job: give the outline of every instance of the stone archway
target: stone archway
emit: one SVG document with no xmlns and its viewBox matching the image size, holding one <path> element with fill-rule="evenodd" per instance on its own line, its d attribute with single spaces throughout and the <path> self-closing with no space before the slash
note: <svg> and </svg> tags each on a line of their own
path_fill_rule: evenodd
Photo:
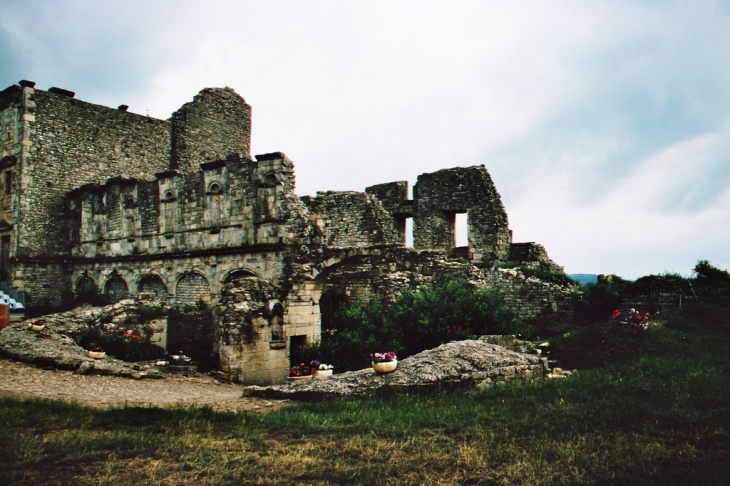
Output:
<svg viewBox="0 0 730 486">
<path fill-rule="evenodd" d="M 210 285 L 205 276 L 196 272 L 189 272 L 182 275 L 178 280 L 175 293 L 176 303 L 183 306 L 194 306 L 201 302 L 208 302 L 210 299 Z"/>
<path fill-rule="evenodd" d="M 75 287 L 75 291 L 76 295 L 96 294 L 98 292 L 98 288 L 95 282 L 87 274 L 77 280 Z"/>
<path fill-rule="evenodd" d="M 249 270 L 241 269 L 231 271 L 223 280 L 222 283 L 225 284 L 229 284 L 236 280 L 246 279 L 259 280 L 259 277 L 253 272 Z"/>
<path fill-rule="evenodd" d="M 118 274 L 113 274 L 107 281 L 105 285 L 104 292 L 112 302 L 116 302 L 125 299 L 129 297 L 129 290 L 126 281 Z"/>
<path fill-rule="evenodd" d="M 159 299 L 166 299 L 168 294 L 167 288 L 161 278 L 155 275 L 145 275 L 139 280 L 138 287 L 138 293 L 152 293 Z"/>
</svg>

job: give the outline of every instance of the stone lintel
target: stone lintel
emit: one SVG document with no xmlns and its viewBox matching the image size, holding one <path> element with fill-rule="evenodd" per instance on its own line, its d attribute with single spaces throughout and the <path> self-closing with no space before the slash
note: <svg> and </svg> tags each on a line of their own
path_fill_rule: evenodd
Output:
<svg viewBox="0 0 730 486">
<path fill-rule="evenodd" d="M 219 168 L 226 166 L 227 162 L 228 161 L 222 160 L 218 160 L 216 161 L 208 162 L 200 164 L 200 168 L 205 171 L 206 170 L 211 170 Z"/>
<path fill-rule="evenodd" d="M 274 152 L 270 153 L 257 155 L 255 157 L 258 162 L 263 161 L 272 160 L 283 159 L 286 157 L 284 153 L 280 152 Z"/>
<path fill-rule="evenodd" d="M 178 171 L 174 170 L 170 170 L 168 171 L 160 172 L 155 174 L 155 175 L 159 181 L 160 180 L 168 178 L 175 177 L 179 175 Z"/>
</svg>

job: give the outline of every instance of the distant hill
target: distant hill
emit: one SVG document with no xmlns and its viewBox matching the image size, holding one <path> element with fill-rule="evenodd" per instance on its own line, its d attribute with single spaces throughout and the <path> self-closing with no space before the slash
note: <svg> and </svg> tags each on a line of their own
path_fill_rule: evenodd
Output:
<svg viewBox="0 0 730 486">
<path fill-rule="evenodd" d="M 597 283 L 597 274 L 568 274 L 568 277 L 579 282 L 580 285 L 584 285 L 590 283 Z"/>
</svg>

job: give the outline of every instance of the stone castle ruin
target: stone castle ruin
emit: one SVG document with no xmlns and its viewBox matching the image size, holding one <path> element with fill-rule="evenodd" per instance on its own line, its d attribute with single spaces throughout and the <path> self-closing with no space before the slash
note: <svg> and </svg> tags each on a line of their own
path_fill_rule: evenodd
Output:
<svg viewBox="0 0 730 486">
<path fill-rule="evenodd" d="M 64 295 L 93 288 L 117 300 L 147 292 L 178 306 L 206 303 L 216 308 L 214 353 L 225 371 L 248 383 L 276 383 L 286 377 L 291 349 L 320 339 L 322 313 L 330 312 L 334 306 L 374 292 L 392 296 L 405 286 L 416 288 L 442 278 L 466 277 L 477 286 L 502 288 L 509 303 L 526 319 L 557 313 L 570 314 L 576 294 L 571 289 L 525 277 L 517 270 L 498 269 L 497 263 L 509 261 L 553 271 L 562 271 L 536 243 L 513 243 L 505 209 L 485 166 L 447 169 L 419 176 L 409 200 L 407 182 L 394 182 L 367 187 L 364 192 L 321 192 L 300 198 L 295 192 L 294 164 L 281 152 L 250 156 L 251 107 L 230 88 L 205 88 L 165 121 L 130 113 L 124 105 L 114 109 L 77 100 L 72 92 L 57 88 L 38 90 L 33 82 L 22 81 L 0 92 L 0 279 L 25 294 L 26 306 L 59 305 Z M 455 248 L 455 214 L 467 214 L 468 247 Z M 406 247 L 406 219 L 413 218 L 414 248 Z"/>
</svg>

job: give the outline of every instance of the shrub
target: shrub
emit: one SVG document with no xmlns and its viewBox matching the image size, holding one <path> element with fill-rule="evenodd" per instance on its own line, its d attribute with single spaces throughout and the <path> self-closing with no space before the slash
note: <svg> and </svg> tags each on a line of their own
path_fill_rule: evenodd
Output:
<svg viewBox="0 0 730 486">
<path fill-rule="evenodd" d="M 109 333 L 103 333 L 96 329 L 92 329 L 78 339 L 79 345 L 88 350 L 96 346 L 101 346 L 107 354 L 121 360 L 132 362 L 156 359 L 166 355 L 163 349 L 149 342 L 149 335 L 142 336 L 141 333 L 129 333 L 125 336 Z"/>
<path fill-rule="evenodd" d="M 611 275 L 607 279 L 594 283 L 587 284 L 581 288 L 583 295 L 583 300 L 579 302 L 576 308 L 576 320 L 582 324 L 591 324 L 599 322 L 604 322 L 610 318 L 612 311 L 618 308 L 621 302 L 620 293 L 626 289 L 631 283 L 617 276 Z"/>
<path fill-rule="evenodd" d="M 369 353 L 377 351 L 393 351 L 403 358 L 450 341 L 485 334 L 514 334 L 522 331 L 522 324 L 511 311 L 502 305 L 502 298 L 496 291 L 475 289 L 465 280 L 457 280 L 438 285 L 431 289 L 410 290 L 406 289 L 391 303 L 376 294 L 358 301 L 350 307 L 341 306 L 323 327 L 337 329 L 330 335 L 325 334 L 321 343 L 317 344 L 316 352 L 319 359 L 334 364 L 337 370 L 352 370 L 367 367 Z"/>
<path fill-rule="evenodd" d="M 190 356 L 204 370 L 214 365 L 216 359 L 213 353 L 214 333 L 214 318 L 212 309 L 206 306 L 197 305 L 195 310 L 187 310 L 183 312 L 177 309 L 171 309 L 168 319 L 168 339 L 167 348 L 173 350 L 179 350 L 184 354 Z"/>
<path fill-rule="evenodd" d="M 721 287 L 730 287 L 730 274 L 728 271 L 717 268 L 712 265 L 706 260 L 700 260 L 693 269 L 693 273 L 698 283 L 701 283 L 711 285 L 717 285 Z"/>
<path fill-rule="evenodd" d="M 163 306 L 150 304 L 146 304 L 141 306 L 139 310 L 138 316 L 138 320 L 140 324 L 148 322 L 157 318 L 162 317 L 167 315 L 167 311 Z"/>
</svg>

